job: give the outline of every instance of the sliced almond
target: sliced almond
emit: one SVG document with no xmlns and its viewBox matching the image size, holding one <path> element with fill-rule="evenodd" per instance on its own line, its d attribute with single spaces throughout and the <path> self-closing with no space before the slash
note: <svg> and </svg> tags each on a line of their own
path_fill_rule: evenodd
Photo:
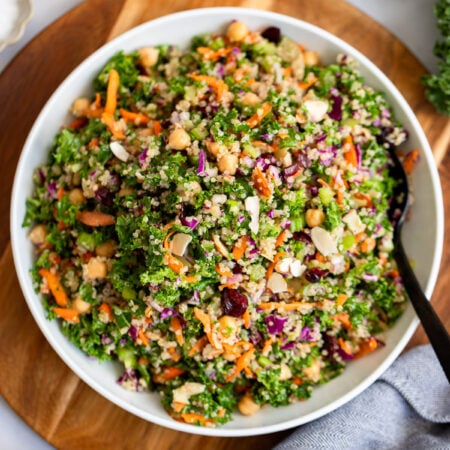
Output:
<svg viewBox="0 0 450 450">
<path fill-rule="evenodd" d="M 114 141 L 110 143 L 110 148 L 113 154 L 120 160 L 124 162 L 126 162 L 130 156 L 130 155 L 126 150 L 119 142 L 115 141 Z"/>
<path fill-rule="evenodd" d="M 292 276 L 297 278 L 301 276 L 304 272 L 306 270 L 306 266 L 302 264 L 300 260 L 294 259 L 290 264 L 290 271 L 292 275 Z"/>
<path fill-rule="evenodd" d="M 225 258 L 229 259 L 229 253 L 227 249 L 221 241 L 219 237 L 217 235 L 213 235 L 212 237 L 217 251 Z"/>
<path fill-rule="evenodd" d="M 249 225 L 250 230 L 254 233 L 257 234 L 259 230 L 259 220 L 260 204 L 260 200 L 258 196 L 252 196 L 245 199 L 245 210 L 249 213 L 251 221 Z"/>
<path fill-rule="evenodd" d="M 322 255 L 327 256 L 337 253 L 337 240 L 326 230 L 320 227 L 315 227 L 311 229 L 311 238 L 314 244 L 319 251 Z"/>
<path fill-rule="evenodd" d="M 325 116 L 327 112 L 328 108 L 328 102 L 320 100 L 305 100 L 304 105 L 307 111 L 308 118 L 313 122 L 320 122 Z"/>
<path fill-rule="evenodd" d="M 269 278 L 267 282 L 267 288 L 271 290 L 273 294 L 277 293 L 281 293 L 286 291 L 288 287 L 287 283 L 282 275 L 276 272 L 273 272 Z"/>
<path fill-rule="evenodd" d="M 343 222 L 347 224 L 348 227 L 352 233 L 357 234 L 365 230 L 366 226 L 367 225 L 363 224 L 359 216 L 356 211 L 354 209 L 349 212 L 342 218 Z"/>
<path fill-rule="evenodd" d="M 184 255 L 189 244 L 192 240 L 192 236 L 189 235 L 184 233 L 178 233 L 173 236 L 172 242 L 171 240 L 170 245 L 170 252 L 175 255 L 178 256 L 182 256 Z"/>
</svg>

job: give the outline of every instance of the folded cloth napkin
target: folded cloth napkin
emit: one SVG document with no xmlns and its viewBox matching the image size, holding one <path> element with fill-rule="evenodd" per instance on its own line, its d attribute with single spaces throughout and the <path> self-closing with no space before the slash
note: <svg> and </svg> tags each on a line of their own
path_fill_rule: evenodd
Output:
<svg viewBox="0 0 450 450">
<path fill-rule="evenodd" d="M 275 450 L 305 449 L 310 450 L 375 450 L 394 449 L 423 450 L 450 449 L 450 386 L 430 345 L 423 345 L 410 350 L 397 359 L 389 369 L 372 385 L 357 397 L 340 408 L 317 420 L 300 427 L 277 446 Z"/>
</svg>

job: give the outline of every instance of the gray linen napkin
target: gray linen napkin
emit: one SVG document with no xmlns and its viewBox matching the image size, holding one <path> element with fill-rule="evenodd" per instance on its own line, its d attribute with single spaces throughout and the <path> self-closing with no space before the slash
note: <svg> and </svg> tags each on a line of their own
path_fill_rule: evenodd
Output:
<svg viewBox="0 0 450 450">
<path fill-rule="evenodd" d="M 425 450 L 450 449 L 450 386 L 430 345 L 424 345 L 412 349 L 397 359 L 393 364 L 376 382 L 357 397 L 337 410 L 313 422 L 301 426 L 273 450 L 305 449 L 310 450 L 379 450 L 392 449 Z"/>
</svg>

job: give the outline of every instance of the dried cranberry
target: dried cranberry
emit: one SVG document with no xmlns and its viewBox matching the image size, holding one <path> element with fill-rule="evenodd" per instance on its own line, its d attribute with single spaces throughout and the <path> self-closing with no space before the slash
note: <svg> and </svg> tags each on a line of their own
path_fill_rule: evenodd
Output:
<svg viewBox="0 0 450 450">
<path fill-rule="evenodd" d="M 261 34 L 265 39 L 276 44 L 280 42 L 281 38 L 281 31 L 278 27 L 272 26 L 264 30 Z"/>
<path fill-rule="evenodd" d="M 328 271 L 324 269 L 321 269 L 317 267 L 312 268 L 305 271 L 305 276 L 306 280 L 312 283 L 316 283 L 316 282 L 320 281 L 321 278 L 328 274 Z"/>
<path fill-rule="evenodd" d="M 243 270 L 243 267 L 241 265 L 237 264 L 233 267 L 233 273 L 236 274 L 242 274 Z"/>
<path fill-rule="evenodd" d="M 293 232 L 293 239 L 304 243 L 307 244 L 312 243 L 312 239 L 311 239 L 310 235 L 303 231 Z"/>
<path fill-rule="evenodd" d="M 242 316 L 247 309 L 248 305 L 248 301 L 246 296 L 236 289 L 224 288 L 221 294 L 221 304 L 222 310 L 224 314 L 229 316 L 238 317 Z"/>
<path fill-rule="evenodd" d="M 282 174 L 285 179 L 291 177 L 295 175 L 299 172 L 301 167 L 300 167 L 299 163 L 295 163 L 289 166 L 284 169 L 283 170 Z"/>
<path fill-rule="evenodd" d="M 114 195 L 108 188 L 104 186 L 100 186 L 95 193 L 95 199 L 100 203 L 106 206 L 111 206 L 113 205 Z"/>
</svg>

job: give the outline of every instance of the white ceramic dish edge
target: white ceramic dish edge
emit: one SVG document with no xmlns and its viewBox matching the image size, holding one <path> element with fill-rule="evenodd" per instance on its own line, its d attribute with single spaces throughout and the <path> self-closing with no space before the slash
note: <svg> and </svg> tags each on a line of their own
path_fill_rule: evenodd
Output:
<svg viewBox="0 0 450 450">
<path fill-rule="evenodd" d="M 6 48 L 6 47 L 15 43 L 22 37 L 25 31 L 26 25 L 31 21 L 33 14 L 33 5 L 31 0 L 16 0 L 17 3 L 19 3 L 20 12 L 18 16 L 18 22 L 9 35 L 3 39 L 0 39 L 0 52 Z"/>
<path fill-rule="evenodd" d="M 24 264 L 24 253 L 30 253 L 30 248 L 23 248 L 23 239 L 25 232 L 21 227 L 24 209 L 24 198 L 32 192 L 31 179 L 25 187 L 18 180 L 24 181 L 24 175 L 32 170 L 26 164 L 35 142 L 48 148 L 50 142 L 45 139 L 39 131 L 43 122 L 54 108 L 64 111 L 57 104 L 65 90 L 86 71 L 95 74 L 108 58 L 122 48 L 128 50 L 135 46 L 144 45 L 142 34 L 148 33 L 148 40 L 151 45 L 151 30 L 163 27 L 174 21 L 198 22 L 209 18 L 207 30 L 216 30 L 215 23 L 223 24 L 234 18 L 239 18 L 252 27 L 271 24 L 293 28 L 301 27 L 304 32 L 319 36 L 318 40 L 330 41 L 343 52 L 351 55 L 384 86 L 402 113 L 415 131 L 427 168 L 426 177 L 430 178 L 433 201 L 430 207 L 434 215 L 435 226 L 431 228 L 433 245 L 430 266 L 420 273 L 427 297 L 431 297 L 438 273 L 442 250 L 444 226 L 441 189 L 438 174 L 428 142 L 415 116 L 402 96 L 382 72 L 364 56 L 347 44 L 329 33 L 310 24 L 282 15 L 265 11 L 242 8 L 207 8 L 176 13 L 154 20 L 129 31 L 99 49 L 72 72 L 49 99 L 35 123 L 26 142 L 17 168 L 11 203 L 11 228 L 13 255 L 20 283 L 29 307 L 37 323 L 51 345 L 63 360 L 78 376 L 99 393 L 119 406 L 140 417 L 160 425 L 178 430 L 197 434 L 217 436 L 247 436 L 275 432 L 294 427 L 318 418 L 334 410 L 349 401 L 373 383 L 392 363 L 403 349 L 416 329 L 418 322 L 410 305 L 400 320 L 403 331 L 397 342 L 369 357 L 380 361 L 375 370 L 361 380 L 357 375 L 353 385 L 351 374 L 347 378 L 344 393 L 332 401 L 302 415 L 301 406 L 294 405 L 275 410 L 275 415 L 281 419 L 272 424 L 260 423 L 258 417 L 238 419 L 220 428 L 202 428 L 173 421 L 165 412 L 145 412 L 132 395 L 122 394 L 122 388 L 108 387 L 82 369 L 86 366 L 82 360 L 76 361 L 78 350 L 69 348 L 70 344 L 60 333 L 54 322 L 50 324 L 45 318 L 39 298 L 33 290 L 28 271 L 31 265 Z M 299 416 L 283 419 L 285 411 L 290 408 L 299 409 Z M 301 404 L 306 405 L 325 386 L 316 390 L 311 399 Z M 345 373 L 328 384 L 339 382 Z M 170 39 L 159 39 L 160 44 Z"/>
</svg>

